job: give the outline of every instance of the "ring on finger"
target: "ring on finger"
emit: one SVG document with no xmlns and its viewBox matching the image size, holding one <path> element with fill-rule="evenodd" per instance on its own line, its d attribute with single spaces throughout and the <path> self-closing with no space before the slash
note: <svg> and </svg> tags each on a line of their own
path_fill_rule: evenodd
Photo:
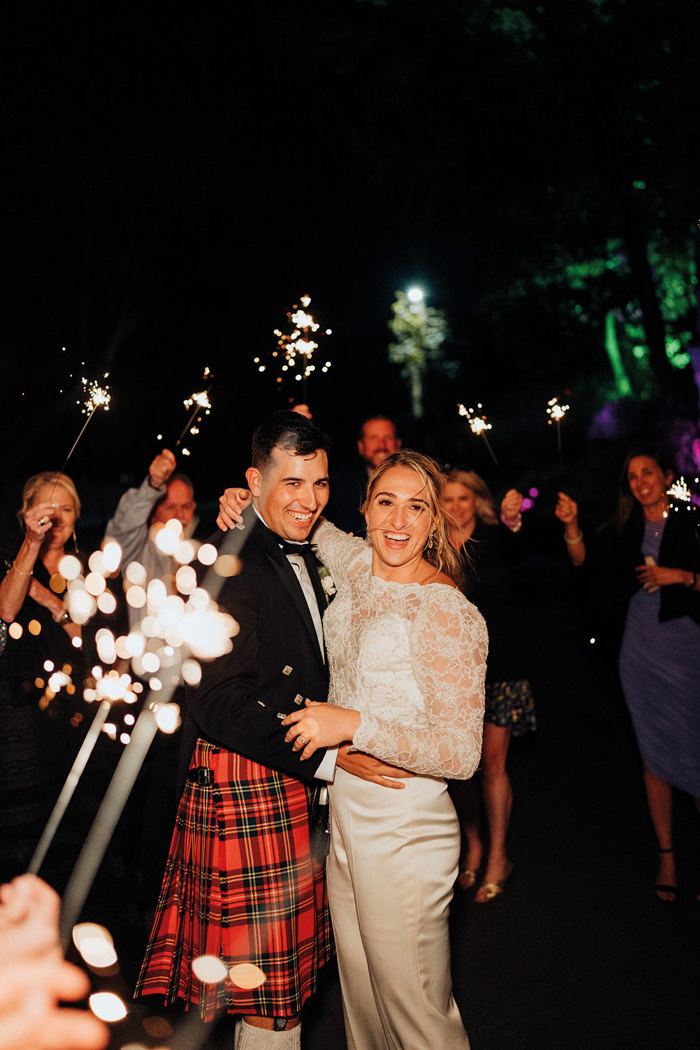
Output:
<svg viewBox="0 0 700 1050">
<path fill-rule="evenodd" d="M 45 516 L 42 516 L 39 520 L 38 525 L 40 526 L 44 526 L 49 520 L 49 518 Z"/>
<path fill-rule="evenodd" d="M 303 735 L 299 734 L 297 737 L 298 742 L 303 745 L 307 745 L 308 741 Z"/>
</svg>

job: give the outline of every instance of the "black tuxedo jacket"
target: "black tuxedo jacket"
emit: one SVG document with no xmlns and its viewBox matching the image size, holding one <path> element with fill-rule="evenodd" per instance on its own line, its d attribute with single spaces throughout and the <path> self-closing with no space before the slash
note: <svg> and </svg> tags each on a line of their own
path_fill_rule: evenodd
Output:
<svg viewBox="0 0 700 1050">
<path fill-rule="evenodd" d="M 306 762 L 284 741 L 285 731 L 280 718 L 304 705 L 303 700 L 327 701 L 328 671 L 322 657 L 310 612 L 293 567 L 279 548 L 276 536 L 259 521 L 251 506 L 243 513 L 248 536 L 241 553 L 243 567 L 239 574 L 226 580 L 218 597 L 218 604 L 233 616 L 241 629 L 232 640 L 232 652 L 209 663 L 203 661 L 201 685 L 186 689 L 187 720 L 183 732 L 183 759 L 188 762 L 197 735 L 282 772 L 311 780 L 326 752 L 321 748 Z M 226 535 L 219 532 L 210 542 L 220 545 Z"/>
</svg>

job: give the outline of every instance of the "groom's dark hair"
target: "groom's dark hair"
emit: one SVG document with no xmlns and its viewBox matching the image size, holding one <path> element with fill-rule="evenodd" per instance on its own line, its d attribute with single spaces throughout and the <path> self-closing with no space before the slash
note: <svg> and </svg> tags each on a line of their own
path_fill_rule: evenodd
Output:
<svg viewBox="0 0 700 1050">
<path fill-rule="evenodd" d="M 332 440 L 310 420 L 294 411 L 279 411 L 267 417 L 255 429 L 252 439 L 252 465 L 262 472 L 269 466 L 272 456 L 272 450 L 276 446 L 300 456 L 310 455 L 319 450 L 328 451 Z"/>
</svg>

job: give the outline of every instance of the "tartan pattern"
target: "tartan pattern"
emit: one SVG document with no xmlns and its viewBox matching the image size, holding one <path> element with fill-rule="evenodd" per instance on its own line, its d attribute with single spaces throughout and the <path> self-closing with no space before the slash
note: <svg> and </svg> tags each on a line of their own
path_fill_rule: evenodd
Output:
<svg viewBox="0 0 700 1050">
<path fill-rule="evenodd" d="M 202 1017 L 209 1021 L 224 1006 L 231 1013 L 288 1017 L 298 1014 L 304 1001 L 315 990 L 319 968 L 334 954 L 323 867 L 309 855 L 309 790 L 303 782 L 198 738 L 189 768 L 205 766 L 214 771 L 214 786 L 204 787 L 187 782 L 180 804 L 151 937 L 134 995 L 162 994 L 169 1005 L 179 998 L 199 1006 Z M 249 990 L 236 986 L 228 979 L 220 985 L 204 985 L 192 975 L 191 962 L 203 953 L 222 958 L 227 965 L 254 962 L 267 976 L 261 988 Z"/>
</svg>

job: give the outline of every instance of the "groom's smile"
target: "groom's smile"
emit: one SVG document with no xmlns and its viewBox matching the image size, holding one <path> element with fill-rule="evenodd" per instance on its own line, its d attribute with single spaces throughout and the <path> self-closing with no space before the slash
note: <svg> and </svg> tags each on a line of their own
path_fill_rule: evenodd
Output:
<svg viewBox="0 0 700 1050">
<path fill-rule="evenodd" d="M 263 471 L 251 468 L 247 475 L 256 508 L 269 528 L 282 538 L 294 541 L 305 541 L 326 505 L 329 495 L 327 454 L 321 449 L 309 455 L 300 456 L 276 446 L 273 451 L 270 463 Z"/>
</svg>

